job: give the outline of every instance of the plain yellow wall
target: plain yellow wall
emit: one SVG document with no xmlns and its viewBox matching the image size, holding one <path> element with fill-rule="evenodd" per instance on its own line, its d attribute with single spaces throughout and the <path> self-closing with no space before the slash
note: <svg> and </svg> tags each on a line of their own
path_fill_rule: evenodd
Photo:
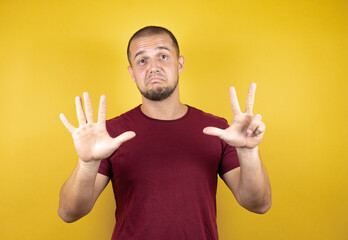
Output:
<svg viewBox="0 0 348 240">
<path fill-rule="evenodd" d="M 110 185 L 104 192 L 90 215 L 73 224 L 65 224 L 58 218 L 57 211 L 59 189 L 74 168 L 77 159 L 70 134 L 59 121 L 59 113 L 63 112 L 76 124 L 74 97 L 87 90 L 91 93 L 95 111 L 101 94 L 108 96 L 108 119 L 140 104 L 140 96 L 127 71 L 126 47 L 129 36 L 145 25 L 161 25 L 170 29 L 177 37 L 186 61 L 184 71 L 180 78 L 180 89 L 183 102 L 233 121 L 228 92 L 229 86 L 236 86 L 240 104 L 243 109 L 249 84 L 254 81 L 258 84 L 254 111 L 261 114 L 266 125 L 266 133 L 260 147 L 261 155 L 270 177 L 273 193 L 273 206 L 266 215 L 252 214 L 238 206 L 232 195 L 222 181 L 219 181 L 217 201 L 218 205 L 218 223 L 220 239 L 348 239 L 348 179 L 347 128 L 348 106 L 347 102 L 348 72 L 348 5 L 346 0 L 230 1 L 170 1 L 6 1 L 0 1 L 0 109 L 1 113 L 0 208 L 0 239 L 110 239 L 114 222 L 115 205 Z"/>
</svg>

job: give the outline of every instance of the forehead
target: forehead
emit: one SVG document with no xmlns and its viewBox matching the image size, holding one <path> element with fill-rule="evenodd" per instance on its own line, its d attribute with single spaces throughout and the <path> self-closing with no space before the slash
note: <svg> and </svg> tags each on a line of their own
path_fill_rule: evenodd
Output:
<svg viewBox="0 0 348 240">
<path fill-rule="evenodd" d="M 137 52 L 144 51 L 149 51 L 157 49 L 159 47 L 166 47 L 172 51 L 173 50 L 174 50 L 173 42 L 169 35 L 165 33 L 153 35 L 148 36 L 144 36 L 133 39 L 130 45 L 130 50 L 131 56 L 134 56 Z"/>
</svg>

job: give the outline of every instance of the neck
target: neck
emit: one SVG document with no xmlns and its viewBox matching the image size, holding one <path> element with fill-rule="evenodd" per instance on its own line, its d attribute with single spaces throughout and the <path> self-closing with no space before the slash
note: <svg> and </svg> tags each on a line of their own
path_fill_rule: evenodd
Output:
<svg viewBox="0 0 348 240">
<path fill-rule="evenodd" d="M 142 97 L 142 102 L 141 109 L 143 113 L 149 117 L 154 119 L 165 120 L 173 120 L 178 119 L 185 115 L 188 107 L 180 102 L 178 91 L 176 91 L 178 90 L 174 91 L 172 95 L 166 99 L 161 101 L 152 101 Z"/>
</svg>

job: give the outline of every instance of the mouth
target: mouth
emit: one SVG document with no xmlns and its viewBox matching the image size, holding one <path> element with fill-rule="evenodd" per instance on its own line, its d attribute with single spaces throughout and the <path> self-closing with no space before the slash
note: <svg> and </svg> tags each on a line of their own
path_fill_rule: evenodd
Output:
<svg viewBox="0 0 348 240">
<path fill-rule="evenodd" d="M 165 81 L 164 78 L 157 76 L 151 76 L 147 79 L 146 84 L 146 85 L 152 83 L 157 83 Z"/>
</svg>

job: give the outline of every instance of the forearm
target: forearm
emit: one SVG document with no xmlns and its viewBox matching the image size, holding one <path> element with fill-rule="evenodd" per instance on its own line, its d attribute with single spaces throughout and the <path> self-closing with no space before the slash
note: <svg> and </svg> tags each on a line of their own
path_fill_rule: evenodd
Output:
<svg viewBox="0 0 348 240">
<path fill-rule="evenodd" d="M 99 167 L 100 161 L 95 161 L 86 163 L 79 159 L 76 167 L 71 175 L 68 179 L 63 185 L 60 192 L 60 197 L 58 214 L 64 221 L 68 222 L 72 222 L 77 220 L 87 214 L 93 207 L 95 199 L 94 194 L 95 181 L 96 177 Z"/>
<path fill-rule="evenodd" d="M 266 170 L 259 156 L 258 147 L 253 148 L 255 149 L 237 148 L 238 158 L 239 156 L 240 166 L 239 193 L 240 204 L 244 207 L 251 211 L 260 213 L 264 213 L 270 208 L 271 204 L 271 190 L 269 181 Z"/>
</svg>

